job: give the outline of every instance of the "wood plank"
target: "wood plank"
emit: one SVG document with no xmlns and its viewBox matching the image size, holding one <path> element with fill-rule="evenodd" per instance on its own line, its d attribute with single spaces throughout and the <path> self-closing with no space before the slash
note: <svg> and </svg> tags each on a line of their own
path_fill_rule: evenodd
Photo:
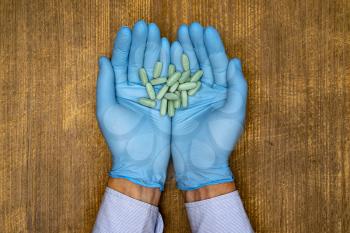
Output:
<svg viewBox="0 0 350 233">
<path fill-rule="evenodd" d="M 91 232 L 107 180 L 107 173 L 110 166 L 110 154 L 99 130 L 95 117 L 95 83 L 98 70 L 97 60 L 100 55 L 110 56 L 114 38 L 119 27 L 123 25 L 131 26 L 139 19 L 157 23 L 163 36 L 175 41 L 177 28 L 183 23 L 198 21 L 203 24 L 217 27 L 223 38 L 229 55 L 240 57 L 244 65 L 244 72 L 249 84 L 248 112 L 245 131 L 230 161 L 243 201 L 256 232 L 340 232 L 350 232 L 350 35 L 350 2 L 345 0 L 299 0 L 265 1 L 253 0 L 233 1 L 229 0 L 217 1 L 202 0 L 196 1 L 141 1 L 89 1 L 47 1 L 1 0 L 0 5 L 0 164 L 0 232 Z M 166 226 L 165 232 L 190 232 L 181 193 L 176 187 L 171 168 L 160 206 Z"/>
</svg>

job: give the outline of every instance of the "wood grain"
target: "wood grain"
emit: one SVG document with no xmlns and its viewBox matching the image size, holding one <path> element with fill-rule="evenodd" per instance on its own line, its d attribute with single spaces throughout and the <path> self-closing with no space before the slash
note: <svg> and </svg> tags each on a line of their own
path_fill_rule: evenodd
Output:
<svg viewBox="0 0 350 233">
<path fill-rule="evenodd" d="M 25 232 L 91 232 L 107 180 L 107 172 L 110 166 L 110 156 L 95 119 L 95 86 L 97 71 L 97 60 L 100 55 L 110 55 L 116 31 L 122 25 L 132 26 L 139 18 L 160 25 L 162 35 L 174 41 L 177 28 L 183 23 L 198 21 L 205 25 L 213 25 L 220 31 L 229 55 L 240 57 L 244 65 L 244 72 L 249 84 L 248 114 L 245 131 L 231 159 L 231 165 L 236 177 L 236 181 L 249 216 L 256 232 L 307 233 L 313 232 L 336 233 L 350 233 L 350 2 L 346 0 L 292 0 L 270 1 L 265 0 L 221 1 L 155 1 L 147 0 L 124 1 L 61 0 L 49 1 L 1 0 L 0 5 L 0 156 L 0 232 L 12 233 Z M 176 188 L 173 174 L 170 169 L 166 189 L 162 197 L 161 208 L 165 223 L 165 232 L 189 232 L 182 195 Z"/>
</svg>

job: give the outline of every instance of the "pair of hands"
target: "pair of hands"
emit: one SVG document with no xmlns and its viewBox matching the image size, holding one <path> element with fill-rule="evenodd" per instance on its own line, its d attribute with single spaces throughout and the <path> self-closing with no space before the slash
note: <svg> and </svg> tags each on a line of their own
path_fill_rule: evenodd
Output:
<svg viewBox="0 0 350 233">
<path fill-rule="evenodd" d="M 97 118 L 102 132 L 112 154 L 112 168 L 109 175 L 113 178 L 125 178 L 141 186 L 163 189 L 171 150 L 178 187 L 183 190 L 193 190 L 207 185 L 223 183 L 233 181 L 233 176 L 228 165 L 229 156 L 243 129 L 245 115 L 247 92 L 247 84 L 243 76 L 240 61 L 236 59 L 229 60 L 218 32 L 212 27 L 203 27 L 198 23 L 194 23 L 189 26 L 183 25 L 178 30 L 177 40 L 170 45 L 168 38 L 161 38 L 159 28 L 153 23 L 147 25 L 144 21 L 139 21 L 134 26 L 132 30 L 127 27 L 122 27 L 116 36 L 111 60 L 102 56 L 99 61 L 99 72 L 97 84 Z M 189 108 L 181 108 L 177 110 L 174 117 L 160 116 L 159 111 L 160 104 L 154 109 L 148 108 L 138 104 L 137 99 L 148 95 L 138 78 L 138 69 L 145 67 L 148 77 L 152 77 L 154 64 L 158 61 L 163 62 L 162 76 L 167 76 L 167 68 L 170 63 L 175 65 L 177 70 L 182 71 L 181 58 L 183 52 L 189 57 L 191 73 L 201 68 L 204 72 L 202 79 L 202 86 L 195 96 L 189 96 Z"/>
</svg>

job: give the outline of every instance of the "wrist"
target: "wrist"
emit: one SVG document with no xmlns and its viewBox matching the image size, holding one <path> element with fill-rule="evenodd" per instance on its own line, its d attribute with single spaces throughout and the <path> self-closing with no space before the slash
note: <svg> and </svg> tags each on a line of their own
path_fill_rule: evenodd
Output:
<svg viewBox="0 0 350 233">
<path fill-rule="evenodd" d="M 159 202 L 161 194 L 160 189 L 158 188 L 151 188 L 142 186 L 134 183 L 126 179 L 120 178 L 109 178 L 108 185 L 108 187 L 113 189 L 123 194 L 135 199 L 157 206 Z"/>
<path fill-rule="evenodd" d="M 232 192 L 236 190 L 234 182 L 227 182 L 229 183 L 225 183 L 210 185 L 194 190 L 186 191 L 183 192 L 185 197 L 185 201 L 188 202 L 192 202 L 204 200 L 218 196 L 226 194 Z"/>
</svg>

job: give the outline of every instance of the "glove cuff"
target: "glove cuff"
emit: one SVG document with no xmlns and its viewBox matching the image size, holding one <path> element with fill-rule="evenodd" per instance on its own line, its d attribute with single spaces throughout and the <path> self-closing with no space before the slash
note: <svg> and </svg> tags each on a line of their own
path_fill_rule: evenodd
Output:
<svg viewBox="0 0 350 233">
<path fill-rule="evenodd" d="M 152 188 L 159 188 L 161 192 L 162 191 L 164 190 L 164 181 L 160 181 L 156 182 L 154 181 L 150 181 L 131 176 L 121 175 L 117 173 L 119 172 L 113 171 L 109 172 L 109 174 L 110 178 L 123 178 L 128 180 L 134 183 L 145 187 Z"/>
<path fill-rule="evenodd" d="M 177 183 L 177 187 L 181 190 L 186 191 L 198 189 L 205 186 L 217 184 L 230 182 L 234 181 L 234 177 L 229 167 L 224 168 L 226 169 L 221 168 L 202 171 L 191 171 L 187 173 L 179 175 L 177 173 L 176 177 Z"/>
</svg>

